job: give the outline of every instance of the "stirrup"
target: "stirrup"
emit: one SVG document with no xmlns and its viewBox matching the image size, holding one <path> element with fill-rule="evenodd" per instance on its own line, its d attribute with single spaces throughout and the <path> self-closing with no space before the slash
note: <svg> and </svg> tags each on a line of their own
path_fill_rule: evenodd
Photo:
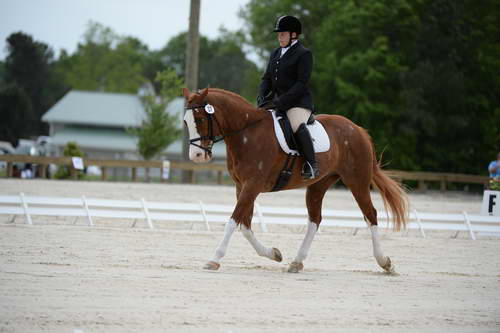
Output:
<svg viewBox="0 0 500 333">
<path fill-rule="evenodd" d="M 303 165 L 302 171 L 302 175 L 303 179 L 313 179 L 319 176 L 319 169 L 317 163 L 313 163 L 316 165 L 315 166 L 311 165 L 308 161 L 305 161 Z"/>
</svg>

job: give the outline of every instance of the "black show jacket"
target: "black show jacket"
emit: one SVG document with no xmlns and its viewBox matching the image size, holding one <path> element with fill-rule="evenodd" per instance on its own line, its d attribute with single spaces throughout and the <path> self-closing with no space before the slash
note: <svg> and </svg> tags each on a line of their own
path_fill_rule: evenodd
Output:
<svg viewBox="0 0 500 333">
<path fill-rule="evenodd" d="M 313 64 L 313 59 L 311 51 L 303 46 L 298 40 L 297 42 L 289 48 L 281 58 L 281 48 L 278 48 L 271 53 L 268 65 L 261 82 L 259 92 L 258 103 L 274 99 L 275 106 L 281 111 L 285 111 L 293 107 L 302 107 L 314 111 L 312 96 L 309 86 L 309 80 L 311 75 Z"/>
</svg>

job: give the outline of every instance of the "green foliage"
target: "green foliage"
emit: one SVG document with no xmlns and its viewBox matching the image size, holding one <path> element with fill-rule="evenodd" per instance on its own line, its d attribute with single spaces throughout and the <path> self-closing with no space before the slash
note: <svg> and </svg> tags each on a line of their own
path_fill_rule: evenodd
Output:
<svg viewBox="0 0 500 333">
<path fill-rule="evenodd" d="M 484 167 L 500 146 L 500 43 L 500 2 L 496 0 L 475 1 L 469 0 L 377 0 L 369 1 L 343 0 L 321 1 L 291 0 L 251 0 L 239 14 L 247 23 L 249 39 L 266 62 L 268 53 L 277 46 L 276 36 L 270 32 L 277 17 L 286 14 L 297 15 L 304 24 L 304 44 L 313 50 L 315 64 L 311 83 L 318 112 L 344 115 L 367 129 L 373 138 L 378 151 L 383 151 L 390 168 L 484 174 Z"/>
<path fill-rule="evenodd" d="M 259 72 L 256 65 L 250 61 L 246 59 L 246 55 L 243 49 L 244 37 L 241 32 L 231 32 L 222 29 L 218 38 L 210 40 L 202 36 L 200 37 L 199 68 L 199 88 L 209 87 L 217 87 L 233 91 L 241 94 L 248 99 L 254 100 L 256 94 L 257 88 L 259 81 Z M 164 65 L 175 69 L 180 76 L 184 76 L 185 68 L 186 33 L 182 33 L 171 39 L 163 49 L 159 51 L 160 58 L 164 60 Z"/>
<path fill-rule="evenodd" d="M 79 157 L 83 158 L 84 154 L 76 142 L 70 141 L 66 145 L 63 151 L 63 156 L 72 157 Z M 60 166 L 54 176 L 55 179 L 69 179 L 71 176 L 70 166 Z M 83 170 L 77 170 L 78 179 L 82 179 L 84 176 Z"/>
<path fill-rule="evenodd" d="M 118 35 L 110 29 L 98 23 L 91 22 L 84 36 L 83 42 L 79 44 L 76 52 L 70 55 L 62 51 L 57 69 L 66 84 L 74 89 L 97 91 L 135 93 L 146 83 L 152 86 L 156 94 L 160 94 L 160 84 L 156 79 L 156 74 L 166 68 L 174 68 L 177 74 L 183 78 L 185 69 L 186 33 L 182 33 L 171 39 L 164 48 L 158 51 L 151 51 L 140 41 L 136 38 Z M 242 32 L 231 32 L 222 29 L 220 36 L 212 41 L 200 35 L 199 88 L 208 86 L 224 88 L 254 98 L 258 80 L 255 75 L 258 71 L 256 65 L 247 59 L 243 47 L 244 38 Z"/>
<path fill-rule="evenodd" d="M 358 3 L 353 0 L 331 2 L 330 11 L 335 14 L 324 19 L 321 27 L 315 36 L 317 43 L 323 45 L 317 52 L 317 65 L 314 73 L 317 77 L 316 86 L 320 96 L 325 97 L 315 101 L 320 111 L 341 114 L 368 129 L 380 150 L 387 148 L 386 156 L 391 162 L 391 167 L 397 166 L 403 169 L 412 169 L 417 166 L 409 156 L 415 155 L 408 143 L 413 141 L 412 135 L 397 124 L 404 123 L 402 108 L 403 101 L 401 95 L 402 85 L 401 78 L 408 69 L 403 52 L 411 50 L 415 34 L 414 29 L 418 22 L 418 18 L 406 0 L 391 1 L 383 0 Z M 335 87 L 335 95 L 331 94 L 332 87 Z"/>
<path fill-rule="evenodd" d="M 148 160 L 154 158 L 179 137 L 182 131 L 178 127 L 178 116 L 169 114 L 165 111 L 169 102 L 178 95 L 183 85 L 183 80 L 178 77 L 173 69 L 169 69 L 162 72 L 158 73 L 156 80 L 160 83 L 161 91 L 161 96 L 150 95 L 144 96 L 142 100 L 145 112 L 145 116 L 140 127 L 127 130 L 138 137 L 138 152 L 144 159 Z"/>
<path fill-rule="evenodd" d="M 500 191 L 500 178 L 497 177 L 497 178 L 490 179 L 488 188 L 491 190 L 498 191 Z"/>
<path fill-rule="evenodd" d="M 294 15 L 300 18 L 303 25 L 303 32 L 301 36 L 301 40 L 314 51 L 318 45 L 315 44 L 314 36 L 321 24 L 331 13 L 329 8 L 331 1 L 284 0 L 251 0 L 245 7 L 240 10 L 239 16 L 246 21 L 248 35 L 248 39 L 246 42 L 252 45 L 260 56 L 263 62 L 267 62 L 271 50 L 275 49 L 278 45 L 276 36 L 273 32 L 276 20 L 281 16 L 286 15 Z"/>
<path fill-rule="evenodd" d="M 270 51 L 279 46 L 272 30 L 277 17 L 287 14 L 297 15 L 303 23 L 302 41 L 314 52 L 314 69 L 311 84 L 318 112 L 344 115 L 369 131 L 379 152 L 383 151 L 390 168 L 400 169 L 484 174 L 485 166 L 500 146 L 500 0 L 443 0 L 376 0 L 368 1 L 346 0 L 317 1 L 297 0 L 250 0 L 240 13 L 246 24 L 245 30 L 234 32 L 222 30 L 217 39 L 200 38 L 199 87 L 221 87 L 241 94 L 249 100 L 254 99 L 263 70 L 245 58 L 250 46 L 266 63 Z M 18 137 L 40 134 L 46 130 L 41 124 L 40 117 L 69 87 L 76 89 L 136 93 L 140 87 L 154 87 L 150 93 L 161 97 L 144 97 L 146 114 L 141 153 L 151 159 L 165 143 L 177 134 L 173 119 L 167 120 L 162 116 L 166 103 L 176 95 L 181 81 L 172 70 L 157 74 L 165 68 L 173 68 L 181 78 L 185 73 L 186 34 L 182 33 L 171 39 L 162 50 L 152 51 L 136 38 L 119 36 L 110 29 L 92 22 L 74 54 L 63 53 L 56 63 L 50 48 L 22 33 L 11 34 L 8 39 L 8 57 L 0 66 L 0 138 L 15 143 Z"/>
<path fill-rule="evenodd" d="M 418 28 L 418 37 L 415 42 L 414 55 L 407 63 L 411 69 L 403 79 L 404 95 L 407 100 L 406 117 L 409 127 L 414 130 L 417 142 L 415 147 L 421 169 L 454 172 L 476 173 L 480 174 L 500 143 L 498 136 L 500 128 L 500 119 L 496 110 L 500 104 L 498 84 L 498 75 L 500 75 L 500 61 L 490 61 L 495 51 L 498 56 L 500 30 L 497 24 L 491 24 L 499 18 L 498 1 L 486 1 L 479 3 L 467 1 L 438 0 L 440 1 L 425 1 L 419 12 L 421 19 L 421 23 Z"/>
<path fill-rule="evenodd" d="M 1 61 L 0 62 L 0 87 L 3 87 L 5 84 L 4 78 L 5 76 L 5 63 Z"/>
<path fill-rule="evenodd" d="M 65 83 L 74 89 L 94 91 L 100 91 L 130 93 L 137 93 L 142 84 L 146 82 L 143 72 L 148 52 L 147 47 L 137 39 L 130 37 L 120 37 L 109 28 L 105 27 L 98 23 L 90 22 L 84 37 L 84 42 L 79 44 L 76 52 L 72 55 L 62 52 L 58 66 L 58 71 L 63 78 Z"/>
<path fill-rule="evenodd" d="M 47 125 L 41 122 L 41 116 L 65 93 L 65 88 L 58 79 L 53 69 L 54 65 L 53 53 L 50 47 L 43 43 L 35 41 L 32 37 L 21 32 L 17 32 L 10 35 L 7 39 L 7 57 L 0 69 L 0 89 L 1 101 L 0 108 L 3 114 L 0 135 L 0 140 L 5 140 L 13 142 L 22 137 L 29 137 L 47 133 Z"/>
<path fill-rule="evenodd" d="M 167 103 L 173 100 L 174 98 L 179 97 L 179 93 L 181 89 L 184 85 L 183 79 L 177 75 L 176 71 L 171 68 L 160 72 L 158 72 L 155 81 L 159 83 L 160 87 L 160 94 L 159 96 L 163 103 Z"/>
<path fill-rule="evenodd" d="M 14 84 L 1 87 L 0 90 L 0 119 L 3 119 L 0 123 L 0 140 L 10 142 L 13 146 L 17 146 L 18 139 L 28 137 L 33 133 L 32 125 L 36 124 L 35 115 L 33 114 L 32 105 L 29 97 L 22 88 Z"/>
</svg>

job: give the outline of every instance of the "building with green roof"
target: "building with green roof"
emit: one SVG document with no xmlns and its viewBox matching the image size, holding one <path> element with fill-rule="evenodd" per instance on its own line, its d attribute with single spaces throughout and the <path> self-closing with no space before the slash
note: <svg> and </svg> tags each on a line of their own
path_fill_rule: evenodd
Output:
<svg viewBox="0 0 500 333">
<path fill-rule="evenodd" d="M 51 137 L 56 150 L 61 154 L 66 144 L 70 141 L 75 141 L 85 153 L 87 157 L 109 159 L 136 159 L 140 158 L 137 152 L 137 138 L 125 130 L 128 128 L 139 127 L 144 117 L 144 111 L 139 96 L 130 94 L 72 90 L 68 93 L 43 115 L 42 120 L 49 124 Z M 174 160 L 182 158 L 182 137 L 170 145 L 164 152 L 164 158 Z M 178 116 L 179 122 L 179 127 L 183 126 L 183 111 L 184 101 L 181 97 L 171 102 L 165 111 Z M 226 153 L 224 143 L 214 146 L 214 159 L 225 159 Z"/>
</svg>

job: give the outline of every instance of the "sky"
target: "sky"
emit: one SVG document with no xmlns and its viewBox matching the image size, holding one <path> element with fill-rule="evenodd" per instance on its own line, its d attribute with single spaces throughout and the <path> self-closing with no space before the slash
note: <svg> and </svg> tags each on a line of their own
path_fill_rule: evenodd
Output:
<svg viewBox="0 0 500 333">
<path fill-rule="evenodd" d="M 35 40 L 48 44 L 54 51 L 57 57 L 63 48 L 70 53 L 74 52 L 86 29 L 89 21 L 94 21 L 111 28 L 116 34 L 137 37 L 152 50 L 163 48 L 170 38 L 188 29 L 189 20 L 190 0 L 0 0 L 0 60 L 4 60 L 7 55 L 6 45 L 6 39 L 11 33 L 21 31 L 32 36 Z M 247 4 L 250 0 L 201 0 L 200 25 L 200 33 L 210 38 L 217 38 L 219 29 L 222 25 L 229 30 L 236 30 L 244 27 L 244 23 L 237 15 L 240 8 Z"/>
</svg>

